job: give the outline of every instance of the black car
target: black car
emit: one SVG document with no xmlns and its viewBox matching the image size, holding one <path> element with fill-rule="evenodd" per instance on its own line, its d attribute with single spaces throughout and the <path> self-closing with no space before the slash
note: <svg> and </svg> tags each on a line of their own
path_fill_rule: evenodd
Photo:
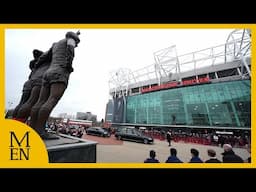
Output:
<svg viewBox="0 0 256 192">
<path fill-rule="evenodd" d="M 145 135 L 139 131 L 133 128 L 124 128 L 119 131 L 115 133 L 115 137 L 119 140 L 126 140 L 138 142 L 142 142 L 146 144 L 153 143 L 154 141 L 155 140 L 151 137 Z"/>
<path fill-rule="evenodd" d="M 95 135 L 105 137 L 110 137 L 110 133 L 102 128 L 100 127 L 91 127 L 86 129 L 86 134 L 91 135 Z"/>
</svg>

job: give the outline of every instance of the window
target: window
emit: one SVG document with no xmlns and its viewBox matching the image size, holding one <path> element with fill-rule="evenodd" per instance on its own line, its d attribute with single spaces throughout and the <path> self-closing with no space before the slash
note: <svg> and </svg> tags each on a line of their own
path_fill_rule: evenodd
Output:
<svg viewBox="0 0 256 192">
<path fill-rule="evenodd" d="M 221 126 L 250 127 L 251 123 L 251 101 L 250 80 L 240 80 L 236 81 L 222 82 L 217 83 L 196 85 L 197 86 L 183 87 L 136 95 L 127 97 L 126 121 L 132 123 L 151 124 L 172 125 L 174 124 L 179 125 L 190 125 Z"/>
<path fill-rule="evenodd" d="M 226 77 L 231 76 L 238 75 L 238 72 L 236 68 L 231 68 L 233 69 L 229 69 L 220 71 L 217 72 L 218 78 Z"/>
</svg>

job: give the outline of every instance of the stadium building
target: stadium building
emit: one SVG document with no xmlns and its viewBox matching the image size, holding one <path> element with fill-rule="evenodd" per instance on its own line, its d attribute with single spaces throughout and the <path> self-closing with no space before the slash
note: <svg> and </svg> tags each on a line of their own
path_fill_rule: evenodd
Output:
<svg viewBox="0 0 256 192">
<path fill-rule="evenodd" d="M 227 38 L 225 44 L 182 55 L 177 55 L 176 47 L 172 46 L 154 53 L 155 63 L 138 70 L 134 71 L 122 68 L 112 72 L 109 80 L 111 100 L 108 101 L 105 120 L 113 125 L 123 125 L 141 127 L 156 127 L 196 129 L 233 130 L 243 130 L 250 131 L 251 127 L 251 31 L 246 29 L 244 30 L 234 30 Z"/>
</svg>

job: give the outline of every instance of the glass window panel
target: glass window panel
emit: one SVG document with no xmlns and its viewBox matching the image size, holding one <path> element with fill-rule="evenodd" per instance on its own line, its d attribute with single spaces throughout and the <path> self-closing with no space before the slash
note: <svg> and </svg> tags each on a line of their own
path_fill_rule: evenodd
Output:
<svg viewBox="0 0 256 192">
<path fill-rule="evenodd" d="M 250 103 L 251 97 L 250 84 L 250 80 L 239 81 L 225 82 L 193 86 L 154 92 L 133 96 L 127 97 L 127 104 L 126 119 L 128 123 L 139 123 L 162 124 L 168 125 L 173 124 L 202 125 L 225 126 L 235 126 L 250 127 L 251 123 L 250 115 L 251 115 Z"/>
</svg>

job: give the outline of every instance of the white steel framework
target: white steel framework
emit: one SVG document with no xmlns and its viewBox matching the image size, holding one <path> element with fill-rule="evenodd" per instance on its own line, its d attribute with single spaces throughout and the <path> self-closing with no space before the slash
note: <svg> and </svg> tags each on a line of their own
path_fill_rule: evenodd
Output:
<svg viewBox="0 0 256 192">
<path fill-rule="evenodd" d="M 225 63 L 229 57 L 230 58 L 233 60 L 241 60 L 241 72 L 242 78 L 246 77 L 251 76 L 251 72 L 249 66 L 247 62 L 249 60 L 246 58 L 250 58 L 251 56 L 251 30 L 249 29 L 246 29 L 242 30 L 235 30 L 229 34 L 229 35 L 226 42 L 225 51 Z"/>
<path fill-rule="evenodd" d="M 115 71 L 111 72 L 110 76 L 109 85 L 110 90 L 113 96 L 122 96 L 127 95 L 129 90 L 129 86 L 136 83 L 139 84 L 144 81 L 157 80 L 158 84 L 162 84 L 162 79 L 168 79 L 168 81 L 180 81 L 180 73 L 193 70 L 196 76 L 197 69 L 204 67 L 211 66 L 218 64 L 225 64 L 229 62 L 240 60 L 241 62 L 241 71 L 240 73 L 242 78 L 251 76 L 250 68 L 247 62 L 251 57 L 251 31 L 248 29 L 239 30 L 235 30 L 229 34 L 225 44 L 220 45 L 213 47 L 208 48 L 190 53 L 178 56 L 175 45 L 169 47 L 158 51 L 154 53 L 155 63 L 134 71 L 126 68 L 122 68 Z"/>
</svg>

